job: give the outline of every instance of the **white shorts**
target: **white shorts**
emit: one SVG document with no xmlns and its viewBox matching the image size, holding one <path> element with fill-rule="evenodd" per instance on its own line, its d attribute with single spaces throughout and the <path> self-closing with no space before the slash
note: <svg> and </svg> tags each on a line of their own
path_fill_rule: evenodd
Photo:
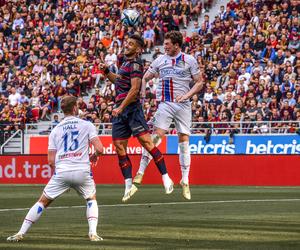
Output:
<svg viewBox="0 0 300 250">
<path fill-rule="evenodd" d="M 75 171 L 71 171 L 61 172 L 54 174 L 44 189 L 43 194 L 49 199 L 53 200 L 55 199 L 71 188 L 75 189 L 85 200 L 93 196 L 96 192 L 95 182 L 94 181 L 91 172 L 87 171 L 77 170 Z"/>
<path fill-rule="evenodd" d="M 152 123 L 155 127 L 168 131 L 171 124 L 174 119 L 174 121 L 176 130 L 180 133 L 188 135 L 190 135 L 191 121 L 192 121 L 191 106 L 190 102 L 183 103 L 167 102 L 161 102 L 159 105 L 157 110 L 152 121 Z"/>
</svg>

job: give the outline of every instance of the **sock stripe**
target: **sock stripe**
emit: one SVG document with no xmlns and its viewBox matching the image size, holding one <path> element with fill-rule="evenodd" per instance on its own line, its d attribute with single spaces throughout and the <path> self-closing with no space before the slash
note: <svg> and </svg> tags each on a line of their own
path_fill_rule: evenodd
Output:
<svg viewBox="0 0 300 250">
<path fill-rule="evenodd" d="M 151 156 L 152 156 L 155 163 L 159 170 L 162 175 L 167 173 L 167 170 L 165 164 L 164 158 L 160 151 L 157 147 L 155 147 L 149 152 Z"/>
<path fill-rule="evenodd" d="M 155 147 L 150 151 L 151 155 L 159 153 L 159 151 L 157 147 Z"/>
<path fill-rule="evenodd" d="M 118 155 L 119 160 L 123 160 L 127 158 L 127 155 Z"/>
<path fill-rule="evenodd" d="M 163 159 L 163 155 L 161 153 L 158 149 L 159 148 L 155 147 L 150 151 L 150 153 L 152 156 L 155 162 L 158 163 Z"/>
<path fill-rule="evenodd" d="M 131 166 L 126 162 L 124 163 L 120 163 L 120 167 L 123 168 L 127 168 Z"/>
<path fill-rule="evenodd" d="M 132 165 L 130 159 L 127 154 L 125 155 L 118 155 L 119 162 L 119 166 L 121 170 L 122 174 L 124 178 L 124 179 L 131 178 L 132 178 Z"/>
<path fill-rule="evenodd" d="M 28 221 L 33 224 L 34 224 L 34 221 L 28 220 L 30 219 L 25 218 L 24 220 Z"/>
<path fill-rule="evenodd" d="M 154 159 L 156 163 L 158 163 L 163 160 L 163 156 L 158 157 L 160 158 Z"/>
<path fill-rule="evenodd" d="M 98 219 L 98 217 L 92 216 L 91 216 L 87 218 L 88 220 L 91 219 Z"/>
</svg>

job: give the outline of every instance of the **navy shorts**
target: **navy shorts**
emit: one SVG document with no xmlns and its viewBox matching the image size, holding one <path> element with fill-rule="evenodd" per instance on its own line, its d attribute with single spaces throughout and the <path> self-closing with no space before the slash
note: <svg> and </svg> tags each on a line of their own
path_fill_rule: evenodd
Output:
<svg viewBox="0 0 300 250">
<path fill-rule="evenodd" d="M 132 103 L 125 108 L 123 112 L 116 117 L 113 117 L 112 122 L 112 136 L 113 140 L 122 140 L 127 139 L 131 137 L 131 135 L 137 137 L 146 133 L 148 133 L 149 129 L 143 113 L 142 107 L 140 103 Z"/>
</svg>

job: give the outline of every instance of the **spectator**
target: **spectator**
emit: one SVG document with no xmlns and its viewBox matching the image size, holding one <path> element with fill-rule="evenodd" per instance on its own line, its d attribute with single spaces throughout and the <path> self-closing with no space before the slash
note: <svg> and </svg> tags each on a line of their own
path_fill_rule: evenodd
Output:
<svg viewBox="0 0 300 250">
<path fill-rule="evenodd" d="M 117 58 L 116 54 L 114 54 L 113 48 L 109 48 L 108 50 L 108 54 L 105 57 L 105 62 L 109 67 L 110 71 L 113 71 L 111 72 L 116 73 L 118 69 L 117 66 Z"/>
<path fill-rule="evenodd" d="M 189 15 L 193 20 L 193 30 L 190 37 L 184 30 L 184 51 L 195 56 L 204 75 L 206 86 L 197 97 L 193 97 L 193 121 L 224 120 L 239 120 L 240 112 L 245 120 L 261 118 L 258 114 L 246 115 L 251 109 L 262 115 L 262 119 L 285 119 L 296 119 L 299 108 L 299 84 L 300 66 L 298 9 L 295 1 L 280 3 L 276 1 L 271 4 L 254 1 L 238 1 L 230 0 L 226 6 L 221 6 L 218 15 L 213 20 L 205 14 L 203 23 L 198 23 L 197 18 L 203 9 L 203 1 L 167 1 L 157 2 L 129 1 L 121 2 L 113 0 L 106 3 L 99 1 L 92 5 L 86 1 L 48 1 L 45 6 L 41 3 L 32 6 L 30 1 L 16 1 L 14 5 L 8 4 L 2 6 L 0 10 L 0 61 L 0 109 L 5 110 L 6 118 L 2 121 L 13 123 L 13 119 L 27 120 L 37 109 L 42 107 L 40 119 L 47 119 L 51 112 L 59 109 L 59 101 L 62 95 L 69 94 L 78 96 L 83 116 L 92 121 L 106 119 L 114 102 L 114 85 L 104 81 L 103 73 L 99 68 L 99 63 L 105 61 L 111 65 L 111 70 L 116 72 L 124 57 L 121 52 L 123 44 L 130 34 L 136 32 L 143 36 L 147 45 L 147 51 L 154 46 L 162 43 L 164 33 L 169 30 L 185 28 L 189 21 Z M 140 11 L 143 22 L 136 28 L 121 26 L 120 17 L 122 8 L 136 8 Z M 146 105 L 147 115 L 150 119 L 156 109 L 156 92 L 157 80 L 147 83 Z M 80 97 L 88 94 L 95 88 L 99 88 L 86 104 Z M 103 101 L 107 103 L 101 117 L 98 115 Z M 162 53 L 155 46 L 153 59 Z M 150 62 L 145 62 L 145 70 L 149 66 Z M 251 126 L 244 131 L 253 131 Z M 220 128 L 225 132 L 229 128 Z M 8 115 L 7 106 L 12 118 Z M 268 109 L 272 112 L 268 116 Z"/>
<path fill-rule="evenodd" d="M 148 25 L 147 24 L 146 29 L 143 34 L 143 37 L 146 44 L 146 53 L 151 53 L 150 50 L 154 45 L 155 33 L 153 29 L 152 30 L 150 25 Z"/>
<path fill-rule="evenodd" d="M 12 87 L 11 90 L 11 92 L 9 96 L 8 95 L 9 104 L 13 107 L 17 105 L 21 97 L 21 95 L 17 92 L 15 87 Z"/>
</svg>

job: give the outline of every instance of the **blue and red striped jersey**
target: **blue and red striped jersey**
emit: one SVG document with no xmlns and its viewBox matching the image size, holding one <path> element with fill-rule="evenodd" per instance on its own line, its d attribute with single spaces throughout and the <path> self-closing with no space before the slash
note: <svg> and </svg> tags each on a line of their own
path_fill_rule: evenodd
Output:
<svg viewBox="0 0 300 250">
<path fill-rule="evenodd" d="M 116 102 L 117 104 L 122 102 L 126 97 L 128 93 L 131 88 L 131 79 L 134 78 L 138 78 L 142 79 L 143 75 L 143 64 L 141 59 L 140 58 L 136 58 L 131 60 L 126 59 L 123 63 L 118 72 L 118 76 L 115 82 L 116 94 Z"/>
</svg>

